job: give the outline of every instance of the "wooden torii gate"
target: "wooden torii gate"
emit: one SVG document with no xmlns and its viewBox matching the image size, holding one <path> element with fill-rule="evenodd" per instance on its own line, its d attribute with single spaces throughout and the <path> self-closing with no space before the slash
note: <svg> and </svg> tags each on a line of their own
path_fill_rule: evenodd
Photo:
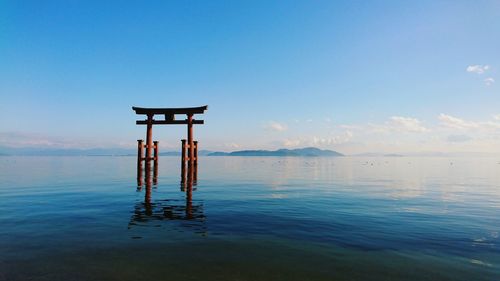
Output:
<svg viewBox="0 0 500 281">
<path fill-rule="evenodd" d="M 181 158 L 182 176 L 184 181 L 184 172 L 186 161 L 188 162 L 190 170 L 195 170 L 197 163 L 197 141 L 193 141 L 193 124 L 204 124 L 204 120 L 197 120 L 193 119 L 193 114 L 203 114 L 208 107 L 207 105 L 199 107 L 179 108 L 152 108 L 132 107 L 136 114 L 141 115 L 146 115 L 146 120 L 136 120 L 136 125 L 147 125 L 146 138 L 146 144 L 143 144 L 143 140 L 138 140 L 137 174 L 138 181 L 142 178 L 142 164 L 145 160 L 146 168 L 146 178 L 149 179 L 151 171 L 150 160 L 154 160 L 154 170 L 155 174 L 154 178 L 155 180 L 158 168 L 158 141 L 153 141 L 152 132 L 153 125 L 187 125 L 187 145 L 185 139 L 182 140 Z M 185 115 L 188 117 L 184 120 L 176 120 L 175 115 Z M 154 119 L 155 115 L 165 116 L 163 119 Z M 145 148 L 145 155 L 143 155 L 143 148 Z M 187 157 L 186 154 L 186 148 L 187 150 Z"/>
</svg>

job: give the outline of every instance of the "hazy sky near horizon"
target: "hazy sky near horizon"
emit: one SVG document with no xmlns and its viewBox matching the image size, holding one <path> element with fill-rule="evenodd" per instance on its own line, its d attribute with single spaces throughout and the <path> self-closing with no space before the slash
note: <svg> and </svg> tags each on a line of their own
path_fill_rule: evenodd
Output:
<svg viewBox="0 0 500 281">
<path fill-rule="evenodd" d="M 135 125 L 136 116 L 130 106 L 159 107 L 210 106 L 205 116 L 206 124 L 195 127 L 195 137 L 204 149 L 225 150 L 313 146 L 337 150 L 344 153 L 444 151 L 449 152 L 500 152 L 500 1 L 431 1 L 0 1 L 0 146 L 68 147 L 77 148 L 102 147 L 135 147 L 137 138 L 145 138 L 145 127 Z M 185 135 L 185 126 L 156 126 L 153 132 L 165 150 L 177 149 Z"/>
</svg>

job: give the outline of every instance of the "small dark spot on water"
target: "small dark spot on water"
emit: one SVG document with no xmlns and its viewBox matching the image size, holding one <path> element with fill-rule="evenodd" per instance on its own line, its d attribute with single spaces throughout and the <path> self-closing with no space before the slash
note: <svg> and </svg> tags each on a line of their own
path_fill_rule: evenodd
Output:
<svg viewBox="0 0 500 281">
<path fill-rule="evenodd" d="M 140 236 L 132 236 L 131 239 L 142 239 L 142 237 Z"/>
</svg>

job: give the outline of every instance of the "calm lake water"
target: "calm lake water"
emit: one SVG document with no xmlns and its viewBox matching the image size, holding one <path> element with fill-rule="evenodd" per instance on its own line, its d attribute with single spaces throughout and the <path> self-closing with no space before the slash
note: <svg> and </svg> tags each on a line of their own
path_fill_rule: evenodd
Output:
<svg viewBox="0 0 500 281">
<path fill-rule="evenodd" d="M 374 158 L 346 157 L 337 158 L 203 157 L 199 165 L 197 184 L 189 195 L 180 186 L 180 160 L 176 157 L 161 157 L 158 183 L 149 190 L 137 187 L 135 157 L 0 157 L 0 280 L 300 280 L 500 280 L 500 158 Z"/>
</svg>

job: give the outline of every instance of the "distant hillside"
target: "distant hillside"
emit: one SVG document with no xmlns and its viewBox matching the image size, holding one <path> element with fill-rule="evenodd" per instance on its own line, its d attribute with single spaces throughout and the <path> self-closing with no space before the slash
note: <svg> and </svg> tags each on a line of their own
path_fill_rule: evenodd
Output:
<svg viewBox="0 0 500 281">
<path fill-rule="evenodd" d="M 54 148 L 12 148 L 0 147 L 0 154 L 6 155 L 19 156 L 115 156 L 136 155 L 136 150 L 132 149 L 123 149 L 119 148 L 113 149 L 96 148 L 88 149 L 76 149 Z"/>
<path fill-rule="evenodd" d="M 281 149 L 272 151 L 266 150 L 246 150 L 230 152 L 214 152 L 207 155 L 210 156 L 282 156 L 280 157 L 287 156 L 313 157 L 320 156 L 326 156 L 330 157 L 345 156 L 338 152 L 330 150 L 324 150 L 312 147 L 306 147 L 308 148 L 294 149 Z"/>
</svg>

